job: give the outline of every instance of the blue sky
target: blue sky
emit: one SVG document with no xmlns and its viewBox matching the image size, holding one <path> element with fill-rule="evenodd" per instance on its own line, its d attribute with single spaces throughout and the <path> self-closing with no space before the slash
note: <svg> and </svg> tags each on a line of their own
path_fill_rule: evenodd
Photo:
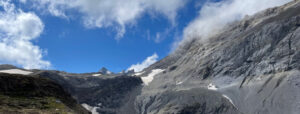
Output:
<svg viewBox="0 0 300 114">
<path fill-rule="evenodd" d="M 114 72 L 119 72 L 130 68 L 135 69 L 141 69 L 165 57 L 174 49 L 174 45 L 183 39 L 187 40 L 192 37 L 206 39 L 220 30 L 228 23 L 241 19 L 247 15 L 252 15 L 257 12 L 270 7 L 281 5 L 291 0 L 209 0 L 108 0 L 7 0 L 0 0 L 0 54 L 0 64 L 11 64 L 30 69 L 35 68 L 60 70 L 74 73 L 93 72 L 98 71 L 101 67 L 105 67 Z"/>
<path fill-rule="evenodd" d="M 159 56 L 157 60 L 161 59 L 168 55 L 172 50 L 172 46 L 175 41 L 182 37 L 182 32 L 191 20 L 195 18 L 200 7 L 194 4 L 199 4 L 199 1 L 192 1 L 186 2 L 185 6 L 178 9 L 176 12 L 178 12 L 175 18 L 175 23 L 172 23 L 168 17 L 163 14 L 155 12 L 147 12 L 142 14 L 136 19 L 134 24 L 126 26 L 126 33 L 119 39 L 116 38 L 116 31 L 113 27 L 101 28 L 93 28 L 85 27 L 81 18 L 81 14 L 70 9 L 67 13 L 72 17 L 67 19 L 62 17 L 54 16 L 47 12 L 39 10 L 31 6 L 33 3 L 25 3 L 13 1 L 12 4 L 26 12 L 33 12 L 40 18 L 44 25 L 44 29 L 38 38 L 37 38 L 31 42 L 48 53 L 43 54 L 43 59 L 52 63 L 50 69 L 63 70 L 63 71 L 79 73 L 84 72 L 91 72 L 98 71 L 101 67 L 105 67 L 114 72 L 119 72 L 127 69 L 133 64 L 140 63 L 148 57 L 156 53 Z"/>
<path fill-rule="evenodd" d="M 136 23 L 133 27 L 127 27 L 125 35 L 120 40 L 116 40 L 114 31 L 110 28 L 85 28 L 77 18 L 68 20 L 51 16 L 52 15 L 40 15 L 45 25 L 45 29 L 36 43 L 38 45 L 43 49 L 47 49 L 48 55 L 43 57 L 47 60 L 51 61 L 53 68 L 70 72 L 89 72 L 98 71 L 101 67 L 105 67 L 114 72 L 119 72 L 126 69 L 132 65 L 142 61 L 149 56 L 155 53 L 160 57 L 157 59 L 161 59 L 169 54 L 172 48 L 172 44 L 177 37 L 181 37 L 183 29 L 195 16 L 197 12 L 193 3 L 192 2 L 186 5 L 189 5 L 181 9 L 176 20 L 177 25 L 173 26 L 167 18 L 160 14 L 154 15 L 157 17 L 152 17 L 148 14 L 143 15 Z M 161 33 L 161 40 L 156 41 L 156 37 L 157 33 Z"/>
</svg>

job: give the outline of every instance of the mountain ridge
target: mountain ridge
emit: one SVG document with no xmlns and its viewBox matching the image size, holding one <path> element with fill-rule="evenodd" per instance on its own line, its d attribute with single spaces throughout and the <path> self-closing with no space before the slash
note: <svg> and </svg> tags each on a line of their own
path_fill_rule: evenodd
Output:
<svg viewBox="0 0 300 114">
<path fill-rule="evenodd" d="M 94 75 L 97 73 L 90 73 L 76 74 L 59 71 L 37 70 L 30 70 L 33 74 L 43 78 L 47 78 L 61 85 L 65 91 L 69 92 L 78 102 L 88 108 L 95 114 L 118 114 L 122 113 L 139 114 L 257 114 L 261 113 L 266 114 L 298 114 L 300 111 L 300 91 L 297 91 L 300 87 L 300 0 L 295 0 L 282 6 L 267 9 L 252 16 L 248 16 L 240 21 L 234 22 L 229 24 L 209 38 L 192 38 L 184 40 L 174 52 L 140 72 L 127 74 L 123 73 Z"/>
</svg>

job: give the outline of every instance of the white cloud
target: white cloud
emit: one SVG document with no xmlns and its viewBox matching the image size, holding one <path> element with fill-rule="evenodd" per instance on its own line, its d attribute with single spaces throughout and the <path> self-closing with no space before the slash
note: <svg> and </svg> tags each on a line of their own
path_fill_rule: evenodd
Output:
<svg viewBox="0 0 300 114">
<path fill-rule="evenodd" d="M 142 63 L 138 63 L 130 66 L 127 70 L 132 70 L 132 69 L 136 72 L 140 72 L 141 71 L 145 68 L 151 65 L 156 62 L 157 62 L 158 58 L 158 56 L 155 52 L 153 55 L 146 58 Z"/>
<path fill-rule="evenodd" d="M 227 24 L 234 21 L 242 19 L 244 16 L 248 15 L 252 15 L 258 12 L 271 7 L 282 5 L 288 2 L 293 1 L 291 0 L 224 0 L 220 2 L 209 2 L 203 5 L 202 9 L 199 12 L 199 16 L 186 27 L 184 31 L 184 40 L 192 38 L 200 38 L 205 39 L 217 33 Z"/>
<path fill-rule="evenodd" d="M 117 32 L 117 38 L 122 38 L 126 31 L 126 25 L 135 23 L 136 20 L 147 11 L 152 12 L 158 12 L 164 15 L 174 24 L 178 9 L 184 6 L 186 0 L 26 0 L 29 1 L 33 1 L 33 3 L 38 3 L 38 5 L 34 5 L 41 9 L 47 9 L 52 15 L 62 17 L 66 17 L 68 11 L 76 11 L 82 14 L 83 22 L 86 27 L 90 28 L 94 28 L 113 27 Z"/>
<path fill-rule="evenodd" d="M 160 43 L 162 38 L 161 37 L 161 33 L 156 33 L 156 36 L 154 41 L 156 42 L 154 43 Z"/>
<path fill-rule="evenodd" d="M 161 42 L 170 35 L 170 32 L 172 32 L 172 28 L 168 28 L 163 31 L 165 32 L 157 32 L 155 37 L 154 40 L 155 43 L 160 43 Z"/>
<path fill-rule="evenodd" d="M 2 63 L 19 65 L 25 68 L 46 68 L 50 67 L 50 62 L 42 60 L 43 55 L 43 51 L 37 46 L 31 43 L 30 41 L 37 38 L 41 33 L 43 31 L 44 25 L 38 16 L 33 13 L 26 13 L 19 9 L 16 9 L 14 5 L 10 3 L 10 0 L 0 0 L 0 5 L 4 10 L 0 12 L 0 64 Z"/>
<path fill-rule="evenodd" d="M 25 3 L 26 3 L 27 0 L 20 0 L 20 2 Z"/>
<path fill-rule="evenodd" d="M 145 4 L 149 6 L 146 8 L 154 9 L 154 10 L 163 14 L 168 17 L 168 18 L 171 22 L 171 23 L 175 24 L 175 21 L 177 14 L 178 9 L 184 7 L 184 6 L 187 1 L 188 0 L 145 0 Z"/>
</svg>

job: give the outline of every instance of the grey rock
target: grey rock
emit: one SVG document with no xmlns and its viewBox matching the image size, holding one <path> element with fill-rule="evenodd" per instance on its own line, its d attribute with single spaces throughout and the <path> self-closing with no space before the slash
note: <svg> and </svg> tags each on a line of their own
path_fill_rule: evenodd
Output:
<svg viewBox="0 0 300 114">
<path fill-rule="evenodd" d="M 300 99 L 300 87 L 299 89 L 300 65 L 300 30 L 299 26 L 300 20 L 300 1 L 296 0 L 283 6 L 269 9 L 247 18 L 239 22 L 232 23 L 225 28 L 223 32 L 204 41 L 196 38 L 188 41 L 179 46 L 177 50 L 167 57 L 144 70 L 144 75 L 148 75 L 153 69 L 163 69 L 166 71 L 157 75 L 149 85 L 144 87 L 136 102 L 137 106 L 140 113 L 156 113 L 160 114 L 169 113 L 178 113 L 181 111 L 165 112 L 165 107 L 161 107 L 165 102 L 166 93 L 172 92 L 176 95 L 178 91 L 192 91 L 196 88 L 207 89 L 209 84 L 215 85 L 218 89 L 214 91 L 222 95 L 203 100 L 195 101 L 199 105 L 193 107 L 201 107 L 203 103 L 210 103 L 219 102 L 227 107 L 236 107 L 227 109 L 230 113 L 259 114 L 298 114 L 300 111 L 299 105 Z M 217 101 L 217 98 L 223 96 L 233 103 L 229 104 L 224 101 Z M 179 104 L 175 103 L 176 105 L 182 105 L 190 100 L 185 97 Z M 219 105 L 210 105 L 201 111 L 215 108 Z M 179 99 L 169 99 L 168 103 L 174 102 Z M 199 92 L 200 95 L 207 94 L 206 92 Z M 201 112 L 193 110 L 193 113 L 201 113 Z M 223 114 L 228 112 L 219 112 Z M 183 97 L 185 95 L 178 95 Z"/>
<path fill-rule="evenodd" d="M 103 67 L 98 71 L 98 72 L 105 75 L 107 74 L 111 74 L 113 72 L 110 72 L 107 68 Z"/>
</svg>

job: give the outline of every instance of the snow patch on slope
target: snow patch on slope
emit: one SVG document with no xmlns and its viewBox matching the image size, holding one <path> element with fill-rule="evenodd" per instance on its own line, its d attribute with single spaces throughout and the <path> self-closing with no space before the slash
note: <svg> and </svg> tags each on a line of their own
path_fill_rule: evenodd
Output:
<svg viewBox="0 0 300 114">
<path fill-rule="evenodd" d="M 144 72 L 145 71 L 141 72 L 137 72 L 133 75 L 138 76 L 139 76 L 143 74 Z"/>
<path fill-rule="evenodd" d="M 88 110 L 93 114 L 99 114 L 97 111 L 97 109 L 100 107 L 93 107 L 89 105 L 84 103 L 85 104 L 81 104 L 84 108 Z"/>
<path fill-rule="evenodd" d="M 222 96 L 230 101 L 231 104 L 235 107 L 236 107 L 231 99 L 227 96 L 223 94 Z"/>
<path fill-rule="evenodd" d="M 214 90 L 215 91 L 219 89 L 216 87 L 217 86 L 211 83 L 206 87 L 210 90 Z"/>
<path fill-rule="evenodd" d="M 32 73 L 32 72 L 18 69 L 11 69 L 7 70 L 0 70 L 0 73 L 4 73 L 13 74 L 17 74 L 28 75 Z"/>
<path fill-rule="evenodd" d="M 109 75 L 113 73 L 111 71 L 107 71 L 106 75 L 107 74 L 109 74 Z"/>
<path fill-rule="evenodd" d="M 151 83 L 154 78 L 154 76 L 164 71 L 163 69 L 156 69 L 152 70 L 153 71 L 149 74 L 147 74 L 149 75 L 145 77 L 141 77 L 142 80 L 145 85 L 149 85 L 149 83 Z"/>
<path fill-rule="evenodd" d="M 101 74 L 94 74 L 91 76 L 101 76 Z"/>
<path fill-rule="evenodd" d="M 176 85 L 180 85 L 184 82 L 181 81 L 179 82 L 177 82 Z"/>
</svg>

